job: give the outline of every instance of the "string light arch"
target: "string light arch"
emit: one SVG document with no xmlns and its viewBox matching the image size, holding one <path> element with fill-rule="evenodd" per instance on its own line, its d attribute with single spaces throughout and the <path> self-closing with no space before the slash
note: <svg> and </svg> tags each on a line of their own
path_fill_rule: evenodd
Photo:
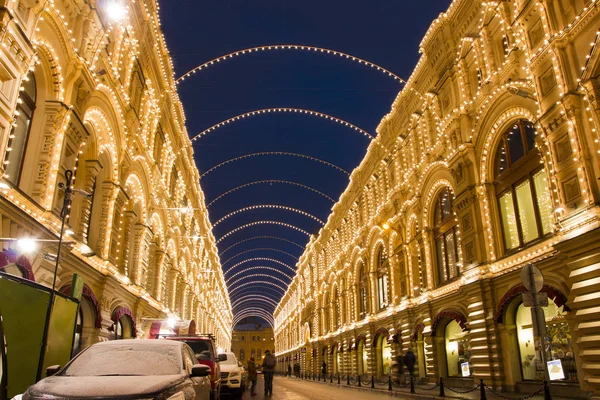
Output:
<svg viewBox="0 0 600 400">
<path fill-rule="evenodd" d="M 242 302 L 246 300 L 258 301 L 261 300 L 265 302 L 270 303 L 276 308 L 277 304 L 272 298 L 266 296 L 255 294 L 249 294 L 240 297 L 236 299 L 236 300 L 232 302 L 232 308 L 236 307 L 237 304 Z"/>
<path fill-rule="evenodd" d="M 290 253 L 283 251 L 278 249 L 265 247 L 260 247 L 262 248 L 257 248 L 249 249 L 245 251 L 238 253 L 220 264 L 224 266 L 230 261 L 235 258 L 236 258 L 244 254 L 257 251 L 271 251 L 276 252 L 287 255 L 293 258 L 298 262 L 299 258 Z"/>
<path fill-rule="evenodd" d="M 310 51 L 317 53 L 321 53 L 333 55 L 353 61 L 374 68 L 382 73 L 403 84 L 407 83 L 405 80 L 387 69 L 381 66 L 350 54 L 326 48 L 306 45 L 290 44 L 277 44 L 273 45 L 266 45 L 253 47 L 235 51 L 218 57 L 199 65 L 188 71 L 174 81 L 178 84 L 190 77 L 200 70 L 205 69 L 222 61 L 233 58 L 237 56 L 264 51 L 289 50 Z"/>
<path fill-rule="evenodd" d="M 328 120 L 342 125 L 362 134 L 370 140 L 374 140 L 376 135 L 373 135 L 361 128 L 345 120 L 327 114 L 312 110 L 297 108 L 288 108 L 284 107 L 282 108 L 267 108 L 255 110 L 240 114 L 220 122 L 208 128 L 197 134 L 189 139 L 193 142 L 213 131 L 217 129 L 248 117 L 265 114 L 286 113 L 306 115 L 313 116 Z"/>
<path fill-rule="evenodd" d="M 218 168 L 227 164 L 241 160 L 253 157 L 262 156 L 288 156 L 301 158 L 317 162 L 335 169 L 349 176 L 350 176 L 350 173 L 344 169 L 334 164 L 324 160 L 314 157 L 298 153 L 289 152 L 273 151 L 268 151 L 264 152 L 260 152 L 252 153 L 232 158 L 214 166 L 206 171 L 200 175 L 200 179 L 201 179 Z"/>
<path fill-rule="evenodd" d="M 256 258 L 252 258 L 246 259 L 237 263 L 230 267 L 225 271 L 224 270 L 224 275 L 225 275 L 239 266 L 249 262 L 262 261 L 267 261 L 276 263 L 286 268 L 295 274 L 296 270 L 294 268 L 287 264 L 283 262 L 276 259 L 264 257 L 254 257 Z"/>
<path fill-rule="evenodd" d="M 237 242 L 228 247 L 220 253 L 218 254 L 221 256 L 228 251 L 233 248 L 249 241 L 258 240 L 265 240 L 263 239 L 272 240 L 277 240 L 285 242 L 293 245 L 303 250 L 304 250 L 304 246 L 290 240 L 276 236 L 253 236 L 255 237 L 248 238 Z"/>
<path fill-rule="evenodd" d="M 287 278 L 291 281 L 292 280 L 292 276 L 288 275 L 282 271 L 276 268 L 265 266 L 251 266 L 253 267 L 246 268 L 240 271 L 235 273 L 226 279 L 225 282 L 227 284 L 233 279 L 237 276 L 238 276 L 244 273 L 255 270 L 265 270 L 272 271 L 276 273 L 280 274 Z M 226 271 L 230 273 L 231 270 Z"/>
<path fill-rule="evenodd" d="M 306 212 L 298 209 L 286 206 L 269 204 L 260 204 L 241 208 L 230 213 L 217 220 L 213 225 L 214 228 L 225 220 L 235 215 L 245 212 L 254 210 L 265 209 L 274 209 L 287 211 L 294 212 L 312 219 L 317 222 L 322 226 L 326 223 L 312 214 Z"/>
<path fill-rule="evenodd" d="M 287 184 L 296 186 L 318 194 L 323 197 L 334 203 L 336 202 L 333 198 L 322 192 L 309 186 L 301 184 L 296 182 L 284 180 L 260 180 L 241 185 L 233 188 L 225 192 L 218 196 L 208 203 L 206 207 L 209 208 L 213 204 L 224 197 L 238 190 L 255 185 L 264 184 Z"/>
<path fill-rule="evenodd" d="M 243 283 L 234 287 L 229 290 L 230 298 L 234 293 L 243 288 L 250 285 L 266 285 L 277 288 L 278 289 L 282 291 L 281 295 L 285 294 L 287 287 L 287 283 L 285 287 L 282 287 L 274 283 L 268 281 L 262 280 L 255 280 L 252 282 Z M 269 278 L 271 276 L 265 275 Z"/>
<path fill-rule="evenodd" d="M 219 243 L 223 240 L 235 233 L 247 228 L 259 225 L 275 225 L 284 227 L 292 229 L 304 234 L 307 236 L 310 236 L 310 233 L 302 229 L 290 224 L 278 221 L 266 220 L 260 220 L 262 221 L 257 221 L 250 223 L 245 224 L 238 227 L 228 232 L 222 236 L 217 240 L 215 244 Z"/>
</svg>

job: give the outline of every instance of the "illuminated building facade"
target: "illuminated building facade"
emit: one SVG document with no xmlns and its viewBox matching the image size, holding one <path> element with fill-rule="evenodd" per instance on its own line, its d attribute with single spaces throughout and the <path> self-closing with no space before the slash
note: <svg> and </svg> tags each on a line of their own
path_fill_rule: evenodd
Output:
<svg viewBox="0 0 600 400">
<path fill-rule="evenodd" d="M 420 380 L 434 381 L 442 376 L 451 386 L 476 384 L 482 378 L 493 387 L 524 391 L 539 386 L 544 373 L 540 358 L 536 355 L 530 312 L 522 303 L 521 267 L 532 262 L 543 272 L 549 304 L 545 309 L 549 343 L 547 358 L 560 361 L 568 397 L 600 393 L 600 371 L 598 367 L 600 314 L 600 235 L 599 90 L 600 52 L 597 45 L 600 10 L 596 1 L 483 1 L 457 0 L 433 23 L 420 44 L 421 57 L 411 77 L 378 127 L 378 134 L 319 235 L 312 238 L 298 264 L 297 274 L 275 312 L 275 349 L 279 358 L 301 357 L 304 370 L 320 372 L 324 360 L 330 373 L 387 376 L 398 358 L 411 347 L 417 357 L 416 373 Z"/>
<path fill-rule="evenodd" d="M 41 2 L 29 0 L 0 0 L 1 49 L 0 70 L 0 153 L 3 157 L 0 199 L 1 237 L 7 239 L 23 238 L 58 239 L 65 170 L 73 170 L 74 188 L 87 192 L 88 196 L 75 196 L 66 225 L 65 238 L 71 249 L 61 254 L 56 289 L 68 292 L 73 273 L 79 274 L 85 281 L 78 331 L 78 345 L 84 346 L 98 341 L 119 337 L 148 337 L 154 319 L 169 319 L 173 328 L 188 325 L 176 321 L 194 321 L 197 332 L 213 332 L 220 347 L 229 348 L 231 339 L 232 312 L 193 157 L 193 152 L 184 124 L 185 118 L 175 87 L 171 62 L 161 31 L 156 0 L 116 2 L 101 0 L 53 0 Z M 35 282 L 51 286 L 55 262 L 47 254 L 56 252 L 56 244 L 40 243 L 39 249 L 22 259 Z M 16 251 L 14 242 L 4 240 L 5 253 Z M 18 274 L 22 265 L 10 271 Z"/>
<path fill-rule="evenodd" d="M 241 362 L 245 365 L 252 356 L 257 364 L 261 364 L 266 350 L 274 353 L 274 332 L 272 328 L 258 324 L 250 323 L 236 325 L 232 335 L 231 350 Z"/>
</svg>

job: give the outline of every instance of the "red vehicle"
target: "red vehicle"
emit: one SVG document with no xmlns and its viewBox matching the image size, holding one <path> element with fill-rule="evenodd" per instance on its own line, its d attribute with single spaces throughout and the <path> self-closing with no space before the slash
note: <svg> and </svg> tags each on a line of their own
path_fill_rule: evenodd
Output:
<svg viewBox="0 0 600 400">
<path fill-rule="evenodd" d="M 220 400 L 221 384 L 221 374 L 219 362 L 228 360 L 226 354 L 217 354 L 217 350 L 214 338 L 211 334 L 198 334 L 200 335 L 176 336 L 164 336 L 164 338 L 170 340 L 183 341 L 191 347 L 195 354 L 199 364 L 208 365 L 211 369 L 210 379 L 211 381 L 211 400 Z"/>
</svg>

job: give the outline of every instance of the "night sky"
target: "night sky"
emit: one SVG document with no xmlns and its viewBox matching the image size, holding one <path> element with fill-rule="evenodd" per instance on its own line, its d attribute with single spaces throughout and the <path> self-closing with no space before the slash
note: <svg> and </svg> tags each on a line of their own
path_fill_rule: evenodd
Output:
<svg viewBox="0 0 600 400">
<path fill-rule="evenodd" d="M 450 0 L 295 1 L 251 0 L 172 0 L 161 2 L 161 21 L 177 77 L 198 65 L 227 53 L 261 45 L 296 44 L 334 49 L 378 64 L 407 80 L 418 60 L 418 46 L 432 20 L 449 7 Z M 275 50 L 248 54 L 232 58 L 200 71 L 179 85 L 179 91 L 186 115 L 188 132 L 191 137 L 224 120 L 252 110 L 284 107 L 310 109 L 348 121 L 373 135 L 382 117 L 387 113 L 402 84 L 368 66 L 327 54 L 295 50 Z M 328 120 L 307 115 L 270 113 L 246 118 L 215 130 L 193 142 L 197 167 L 202 174 L 214 166 L 235 157 L 253 153 L 278 151 L 301 154 L 326 161 L 350 172 L 359 164 L 365 154 L 370 139 L 360 133 Z M 308 240 L 305 234 L 291 228 L 270 224 L 258 224 L 227 236 L 218 245 L 226 279 L 239 272 L 229 283 L 232 304 L 259 294 L 279 302 L 293 271 L 275 261 L 248 259 L 267 258 L 282 262 L 293 269 Z M 208 203 L 226 191 L 248 183 L 267 180 L 287 181 L 312 187 L 337 201 L 348 183 L 348 175 L 334 168 L 305 158 L 280 155 L 260 155 L 229 163 L 204 176 L 200 183 Z M 288 206 L 309 213 L 326 222 L 333 203 L 323 195 L 290 183 L 267 182 L 250 185 L 221 198 L 208 208 L 212 224 L 227 214 L 244 207 L 263 204 Z M 217 239 L 238 227 L 257 221 L 278 221 L 293 225 L 309 233 L 317 233 L 322 224 L 312 218 L 290 211 L 266 208 L 238 213 L 215 227 L 214 234 Z M 254 306 L 271 315 L 274 309 L 271 302 L 255 297 L 234 307 L 234 316 L 247 315 Z"/>
</svg>

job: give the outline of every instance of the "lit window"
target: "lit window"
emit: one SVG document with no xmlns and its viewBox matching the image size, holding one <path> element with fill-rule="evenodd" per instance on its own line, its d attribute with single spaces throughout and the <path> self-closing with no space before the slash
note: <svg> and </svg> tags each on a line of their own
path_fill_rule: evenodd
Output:
<svg viewBox="0 0 600 400">
<path fill-rule="evenodd" d="M 546 170 L 540 166 L 541 156 L 535 145 L 535 128 L 531 122 L 524 120 L 519 120 L 512 125 L 502 136 L 496 151 L 494 160 L 495 178 L 495 186 L 502 229 L 505 250 L 516 249 L 552 232 L 552 204 L 549 193 Z"/>
<path fill-rule="evenodd" d="M 8 176 L 8 178 L 13 184 L 18 185 L 20 178 L 31 126 L 34 111 L 36 102 L 36 86 L 34 74 L 30 72 L 27 76 L 23 78 L 22 85 L 23 89 L 19 94 L 19 101 L 16 108 L 16 120 L 11 132 L 12 139 L 7 143 L 11 150 L 7 152 L 6 161 L 8 163 L 5 167 L 5 172 Z"/>
<path fill-rule="evenodd" d="M 459 273 L 458 264 L 458 259 L 457 224 L 452 209 L 453 194 L 446 188 L 441 191 L 437 197 L 434 209 L 434 223 L 437 271 L 438 284 L 442 284 L 457 277 Z"/>
<path fill-rule="evenodd" d="M 378 302 L 379 310 L 385 309 L 389 304 L 389 280 L 388 276 L 389 268 L 389 264 L 388 259 L 385 255 L 382 248 L 380 248 L 377 255 L 377 275 L 378 297 Z"/>
<path fill-rule="evenodd" d="M 359 313 L 361 319 L 364 318 L 369 311 L 369 305 L 368 307 L 369 300 L 368 275 L 363 265 L 361 265 L 359 271 L 359 304 L 360 308 Z"/>
</svg>

